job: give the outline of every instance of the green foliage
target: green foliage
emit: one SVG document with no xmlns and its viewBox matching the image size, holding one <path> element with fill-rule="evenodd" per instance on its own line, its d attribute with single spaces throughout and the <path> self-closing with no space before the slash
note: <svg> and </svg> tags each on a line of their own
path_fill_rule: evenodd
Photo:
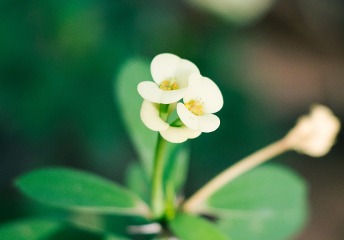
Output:
<svg viewBox="0 0 344 240">
<path fill-rule="evenodd" d="M 111 213 L 124 214 L 145 215 L 147 210 L 145 204 L 134 194 L 130 191 L 114 183 L 94 175 L 88 173 L 67 169 L 57 168 L 37 170 L 26 174 L 20 177 L 16 182 L 19 189 L 30 197 L 39 201 L 56 206 L 72 209 Z"/>
<path fill-rule="evenodd" d="M 110 235 L 108 236 L 107 236 L 103 239 L 106 240 L 130 240 L 128 238 L 120 237 Z"/>
<path fill-rule="evenodd" d="M 87 240 L 128 240 L 130 239 L 119 235 L 115 235 L 112 233 L 105 233 L 93 230 L 88 228 L 77 226 L 73 226 L 62 221 L 43 218 L 31 218 L 27 219 L 18 220 L 14 222 L 5 224 L 0 227 L 0 239 L 3 240 L 61 240 L 59 239 L 68 240 L 80 239 Z"/>
<path fill-rule="evenodd" d="M 306 215 L 306 188 L 304 182 L 300 178 L 290 171 L 284 168 L 275 166 L 260 167 L 243 175 L 226 185 L 212 196 L 208 201 L 205 210 L 209 213 L 219 217 L 218 226 L 225 232 L 234 239 L 239 240 L 253 239 L 258 240 L 264 240 L 268 239 L 279 240 L 286 239 L 300 229 L 303 225 Z"/>
<path fill-rule="evenodd" d="M 169 153 L 166 161 L 164 175 L 163 184 L 167 193 L 168 203 L 174 206 L 175 196 L 180 194 L 184 185 L 186 179 L 188 167 L 189 159 L 189 153 L 188 149 L 182 146 L 175 144 L 169 143 L 167 151 Z M 150 182 L 142 168 L 139 163 L 132 163 L 127 170 L 126 175 L 126 183 L 128 187 L 139 195 L 143 199 L 148 203 L 150 198 L 150 192 L 151 190 L 149 184 Z"/>
<path fill-rule="evenodd" d="M 190 155 L 189 150 L 188 148 L 182 145 L 178 144 L 174 144 L 170 143 L 169 145 L 172 146 L 168 151 L 168 157 L 165 165 L 164 180 L 166 184 L 172 184 L 173 186 L 173 190 L 177 193 L 179 193 L 182 189 L 185 183 L 188 170 L 189 159 Z"/>
<path fill-rule="evenodd" d="M 24 219 L 26 220 L 17 221 L 12 223 L 8 223 L 0 227 L 0 240 L 33 240 L 46 239 L 61 229 L 62 224 L 57 221 L 45 219 Z"/>
<path fill-rule="evenodd" d="M 136 162 L 130 164 L 126 172 L 126 177 L 125 181 L 128 188 L 132 190 L 136 193 L 144 200 L 149 203 L 150 193 L 149 181 L 148 179 L 140 164 Z"/>
<path fill-rule="evenodd" d="M 199 217 L 189 215 L 185 214 L 178 214 L 170 223 L 170 227 L 173 232 L 179 239 L 188 240 L 208 240 L 212 239 L 221 240 L 229 240 L 229 238 L 224 235 L 220 230 L 218 230 L 216 226 L 206 220 Z"/>
<path fill-rule="evenodd" d="M 71 216 L 66 219 L 66 221 L 76 228 L 93 233 L 100 233 L 104 234 L 110 239 L 114 238 L 123 239 L 131 239 L 134 237 L 128 231 L 128 226 L 135 226 L 148 224 L 151 223 L 147 219 L 135 216 L 121 215 L 110 215 L 98 214 L 86 212 L 74 212 Z"/>
<path fill-rule="evenodd" d="M 152 162 L 154 158 L 154 153 L 157 137 L 157 133 L 148 129 L 142 122 L 140 116 L 140 110 L 142 102 L 142 98 L 137 91 L 137 87 L 138 83 L 144 80 L 150 80 L 151 78 L 149 70 L 150 68 L 148 62 L 141 60 L 131 60 L 124 65 L 120 73 L 116 82 L 115 93 L 126 127 L 141 160 L 148 176 L 150 176 L 152 166 Z"/>
</svg>

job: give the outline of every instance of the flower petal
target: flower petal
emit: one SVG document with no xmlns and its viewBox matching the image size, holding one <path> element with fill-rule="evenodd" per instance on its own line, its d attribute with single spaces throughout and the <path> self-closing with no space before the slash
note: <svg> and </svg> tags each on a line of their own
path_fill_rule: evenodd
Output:
<svg viewBox="0 0 344 240">
<path fill-rule="evenodd" d="M 220 125 L 220 120 L 216 115 L 212 114 L 205 114 L 201 116 L 199 116 L 199 130 L 203 132 L 211 132 L 216 130 Z"/>
<path fill-rule="evenodd" d="M 188 60 L 182 59 L 181 60 L 175 72 L 174 78 L 175 76 L 179 88 L 186 88 L 188 85 L 189 76 L 194 73 L 195 73 L 199 74 L 200 72 L 196 65 Z"/>
<path fill-rule="evenodd" d="M 144 100 L 141 107 L 140 116 L 143 123 L 150 129 L 154 131 L 159 131 L 166 130 L 169 126 L 169 124 L 162 120 L 159 115 L 159 104 L 157 104 Z"/>
<path fill-rule="evenodd" d="M 167 53 L 163 53 L 165 54 L 160 54 L 155 57 L 152 61 L 151 66 L 151 73 L 154 81 L 159 85 L 162 81 L 167 80 L 171 78 L 175 78 L 179 88 L 186 88 L 188 85 L 188 79 L 191 73 L 199 73 L 199 70 L 195 64 L 185 59 L 182 59 L 177 56 L 173 54 Z"/>
<path fill-rule="evenodd" d="M 201 135 L 202 132 L 201 131 L 193 130 L 189 128 L 187 129 L 189 129 L 188 136 L 189 139 L 193 139 L 196 138 Z M 185 128 L 187 128 L 186 125 Z"/>
<path fill-rule="evenodd" d="M 204 113 L 213 113 L 217 112 L 222 108 L 223 104 L 223 98 L 221 92 L 218 87 L 210 78 L 204 77 L 196 73 L 192 73 L 189 78 L 189 84 L 188 91 L 185 96 L 183 100 L 186 102 L 197 99 L 202 101 L 204 105 Z"/>
<path fill-rule="evenodd" d="M 145 82 L 140 82 L 137 87 L 138 92 L 141 96 L 143 98 L 146 100 L 151 101 L 149 102 L 159 103 L 160 98 L 162 93 L 162 91 L 158 86 L 156 83 L 149 81 L 143 81 Z"/>
<path fill-rule="evenodd" d="M 174 77 L 176 70 L 180 63 L 181 59 L 177 56 L 173 54 L 167 53 L 162 53 L 164 54 L 160 54 L 155 57 L 154 58 L 151 63 L 151 73 L 154 81 L 158 84 L 159 84 L 163 81 L 172 77 Z"/>
<path fill-rule="evenodd" d="M 199 130 L 199 116 L 194 115 L 193 113 L 188 110 L 184 104 L 180 103 L 178 103 L 177 106 L 177 112 L 180 119 L 186 126 L 194 130 Z"/>
<path fill-rule="evenodd" d="M 165 91 L 161 90 L 162 92 L 160 96 L 159 103 L 167 104 L 174 103 L 178 101 L 183 98 L 185 94 L 187 89 L 185 88 L 183 89 L 169 91 Z"/>
<path fill-rule="evenodd" d="M 138 84 L 137 89 L 142 98 L 151 102 L 155 103 L 159 103 L 168 104 L 176 102 L 183 98 L 187 89 L 183 89 L 168 91 L 161 90 L 156 83 L 148 81 L 145 81 Z"/>
<path fill-rule="evenodd" d="M 189 128 L 185 126 L 179 127 L 171 127 L 170 125 L 170 127 L 163 131 L 160 131 L 161 136 L 168 141 L 174 143 L 180 143 L 184 142 L 189 139 L 198 137 L 201 133 L 201 131 L 196 131 Z"/>
</svg>

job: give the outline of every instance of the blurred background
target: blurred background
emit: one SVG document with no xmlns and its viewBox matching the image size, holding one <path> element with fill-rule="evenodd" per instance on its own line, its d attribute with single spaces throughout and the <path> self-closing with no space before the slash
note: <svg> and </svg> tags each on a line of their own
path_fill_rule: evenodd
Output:
<svg viewBox="0 0 344 240">
<path fill-rule="evenodd" d="M 223 92 L 225 104 L 219 115 L 222 122 L 219 130 L 191 141 L 191 165 L 185 194 L 189 195 L 221 170 L 252 152 L 280 138 L 289 130 L 300 115 L 308 112 L 310 105 L 320 103 L 327 105 L 343 120 L 344 116 L 344 2 L 339 0 L 212 0 L 166 1 L 156 0 L 138 1 L 116 0 L 72 0 L 20 1 L 0 0 L 0 224 L 33 213 L 32 207 L 13 187 L 14 178 L 29 170 L 49 166 L 65 166 L 88 170 L 123 183 L 123 172 L 128 164 L 136 156 L 125 129 L 114 94 L 114 81 L 123 64 L 131 58 L 142 58 L 149 61 L 158 53 L 169 52 L 196 63 L 203 75 L 214 80 Z M 320 160 L 290 152 L 280 156 L 275 161 L 289 166 L 305 178 L 309 185 L 310 220 L 295 240 L 344 240 L 344 165 L 343 132 L 331 152 Z"/>
</svg>

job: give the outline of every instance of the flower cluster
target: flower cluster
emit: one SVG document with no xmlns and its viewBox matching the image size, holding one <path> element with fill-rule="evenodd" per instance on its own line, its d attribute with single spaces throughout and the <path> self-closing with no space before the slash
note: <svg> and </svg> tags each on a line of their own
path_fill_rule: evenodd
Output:
<svg viewBox="0 0 344 240">
<path fill-rule="evenodd" d="M 144 124 L 150 129 L 154 131 L 159 131 L 162 137 L 171 142 L 176 143 L 180 143 L 190 139 L 198 137 L 202 132 L 211 132 L 216 130 L 220 124 L 220 119 L 214 113 L 218 112 L 223 106 L 223 97 L 217 85 L 210 79 L 201 75 L 199 69 L 190 61 L 180 58 L 173 54 L 166 53 L 157 55 L 152 61 L 151 66 L 151 72 L 154 82 L 150 81 L 140 82 L 137 88 L 139 93 L 144 100 L 141 109 L 141 118 Z"/>
</svg>

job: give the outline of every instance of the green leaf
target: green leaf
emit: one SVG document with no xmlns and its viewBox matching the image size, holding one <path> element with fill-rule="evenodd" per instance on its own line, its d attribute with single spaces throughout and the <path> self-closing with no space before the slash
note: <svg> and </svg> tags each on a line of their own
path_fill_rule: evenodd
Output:
<svg viewBox="0 0 344 240">
<path fill-rule="evenodd" d="M 108 235 L 104 237 L 104 240 L 130 240 L 130 239 L 123 237 L 112 235 Z"/>
<path fill-rule="evenodd" d="M 170 227 L 173 232 L 179 239 L 188 240 L 207 240 L 211 239 L 222 240 L 230 239 L 224 235 L 221 231 L 217 229 L 217 227 L 208 221 L 199 217 L 189 215 L 185 214 L 178 214 L 170 223 Z"/>
<path fill-rule="evenodd" d="M 39 240 L 47 238 L 55 233 L 60 230 L 62 226 L 60 222 L 46 219 L 26 219 L 10 223 L 0 226 L 0 239 L 3 240 Z"/>
<path fill-rule="evenodd" d="M 167 157 L 164 174 L 164 180 L 165 184 L 173 184 L 174 190 L 174 191 L 178 193 L 182 188 L 183 187 L 186 180 L 187 173 L 189 164 L 189 157 L 190 155 L 189 148 L 184 145 L 178 144 L 174 144 L 170 143 L 167 152 L 168 157 Z"/>
<path fill-rule="evenodd" d="M 116 98 L 117 98 L 124 122 L 133 143 L 146 172 L 147 176 L 151 176 L 155 147 L 157 139 L 157 133 L 147 128 L 142 122 L 140 116 L 140 111 L 143 100 L 137 91 L 137 84 L 143 81 L 151 80 L 150 70 L 150 66 L 148 62 L 141 60 L 135 60 L 128 61 L 123 67 L 118 76 L 115 87 Z"/>
<path fill-rule="evenodd" d="M 145 218 L 139 216 L 117 215 L 109 215 L 101 214 L 86 212 L 72 212 L 69 217 L 64 220 L 75 228 L 77 228 L 91 233 L 106 234 L 106 236 L 116 237 L 122 239 L 131 239 L 132 235 L 128 230 L 128 226 L 132 226 L 145 225 L 151 223 L 150 221 Z"/>
<path fill-rule="evenodd" d="M 128 188 L 132 190 L 136 193 L 144 200 L 149 203 L 150 196 L 149 179 L 148 181 L 147 177 L 140 164 L 139 164 L 135 162 L 131 164 L 130 164 L 128 168 L 126 173 L 126 177 L 125 181 Z"/>
<path fill-rule="evenodd" d="M 253 239 L 258 240 L 264 240 L 268 239 L 279 240 L 286 239 L 297 232 L 303 225 L 305 221 L 307 209 L 306 204 L 306 192 L 305 182 L 292 172 L 284 168 L 275 166 L 264 166 L 251 171 L 243 175 L 231 182 L 221 189 L 208 199 L 205 211 L 219 217 L 218 226 L 225 232 L 234 239 L 239 240 Z"/>
<path fill-rule="evenodd" d="M 112 182 L 97 176 L 84 172 L 69 169 L 57 168 L 37 170 L 26 174 L 17 179 L 16 184 L 20 190 L 32 198 L 47 204 L 78 210 L 84 210 L 105 213 L 112 213 L 134 215 L 143 215 L 147 214 L 147 207 L 134 193 Z"/>
<path fill-rule="evenodd" d="M 165 205 L 166 217 L 171 220 L 174 216 L 176 211 L 176 198 L 181 197 L 182 193 L 182 189 L 184 185 L 186 179 L 189 161 L 189 152 L 187 147 L 183 144 L 176 144 L 168 143 L 166 153 L 166 163 L 164 167 L 163 181 L 165 192 Z"/>
</svg>

